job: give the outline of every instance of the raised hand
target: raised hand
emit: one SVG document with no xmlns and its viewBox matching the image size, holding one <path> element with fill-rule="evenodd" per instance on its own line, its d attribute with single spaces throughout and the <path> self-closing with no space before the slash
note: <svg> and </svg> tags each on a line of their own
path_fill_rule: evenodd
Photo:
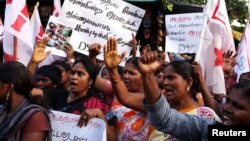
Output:
<svg viewBox="0 0 250 141">
<path fill-rule="evenodd" d="M 126 54 L 126 52 L 123 52 L 119 57 L 117 49 L 117 43 L 116 38 L 110 37 L 107 42 L 107 44 L 108 45 L 104 46 L 104 61 L 107 68 L 110 69 L 116 68 L 122 61 L 124 58 Z"/>
<path fill-rule="evenodd" d="M 225 53 L 223 53 L 223 68 L 225 77 L 230 77 L 234 74 L 234 70 L 233 69 L 236 64 L 236 59 L 237 53 L 234 54 L 234 52 L 230 50 L 229 50 Z"/>
<path fill-rule="evenodd" d="M 68 43 L 64 46 L 64 51 L 66 52 L 67 56 L 67 60 L 70 61 L 72 59 L 74 59 L 74 50 L 72 45 Z"/>
<path fill-rule="evenodd" d="M 49 39 L 48 38 L 44 38 L 38 42 L 35 46 L 34 50 L 32 54 L 31 61 L 38 64 L 39 63 L 43 61 L 43 60 L 47 58 L 47 57 L 50 53 L 50 51 L 46 52 L 45 53 L 45 49 Z"/>
<path fill-rule="evenodd" d="M 89 57 L 95 57 L 101 53 L 100 48 L 101 50 L 101 45 L 98 43 L 93 43 L 95 44 L 91 44 L 89 47 Z"/>
<path fill-rule="evenodd" d="M 139 70 L 142 74 L 153 73 L 159 69 L 160 69 L 160 68 L 165 61 L 165 53 L 162 53 L 155 51 L 151 52 L 149 52 L 144 54 L 144 55 L 140 57 L 139 62 L 138 61 Z"/>
</svg>

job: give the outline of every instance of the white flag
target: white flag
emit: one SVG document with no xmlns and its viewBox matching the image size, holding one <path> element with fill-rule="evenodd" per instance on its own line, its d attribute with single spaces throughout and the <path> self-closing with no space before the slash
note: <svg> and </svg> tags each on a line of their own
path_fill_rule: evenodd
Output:
<svg viewBox="0 0 250 141">
<path fill-rule="evenodd" d="M 236 59 L 237 63 L 237 65 L 235 67 L 235 71 L 237 74 L 237 81 L 238 81 L 241 74 L 247 72 L 249 72 L 250 70 L 250 39 L 249 41 L 250 33 L 250 26 L 249 22 L 248 22 L 245 28 L 245 30 L 240 43 L 238 50 L 238 54 Z"/>
<path fill-rule="evenodd" d="M 6 6 L 5 17 L 9 17 L 5 18 L 5 22 L 4 27 L 5 27 L 4 34 L 4 59 L 5 61 L 9 61 L 14 60 L 14 46 L 16 46 L 16 51 L 17 61 L 21 62 L 25 65 L 28 65 L 27 64 L 30 59 L 32 52 L 34 44 L 32 40 L 28 11 L 27 7 L 26 0 L 7 0 L 6 2 Z M 14 44 L 14 37 L 16 38 L 16 42 Z"/>
<path fill-rule="evenodd" d="M 41 40 L 43 36 L 44 32 L 44 29 L 41 23 L 39 12 L 38 10 L 39 2 L 37 2 L 36 7 L 35 5 L 34 10 L 30 21 L 31 27 L 32 38 L 34 43 L 36 43 L 36 42 Z"/>
<path fill-rule="evenodd" d="M 210 22 L 216 23 L 217 24 L 221 26 L 221 28 L 225 28 L 224 29 L 222 32 L 222 38 L 221 36 L 222 42 L 222 51 L 225 52 L 229 50 L 231 50 L 235 52 L 235 46 L 231 28 L 228 15 L 226 6 L 225 1 L 226 0 L 211 0 L 210 13 L 209 11 Z"/>
<path fill-rule="evenodd" d="M 61 8 L 61 1 L 59 0 L 54 0 L 53 9 L 53 16 L 58 17 L 60 16 Z"/>
<path fill-rule="evenodd" d="M 208 1 L 204 11 L 204 17 L 207 17 L 208 19 L 205 18 L 204 21 L 203 25 L 205 32 L 202 31 L 200 45 L 198 50 L 199 50 L 196 55 L 196 61 L 198 61 L 201 65 L 205 79 L 206 83 L 211 91 L 216 94 L 226 94 L 225 82 L 224 78 L 223 69 L 222 67 L 223 63 L 222 53 L 223 47 L 226 47 L 225 50 L 228 50 L 230 48 L 225 46 L 226 42 L 230 43 L 230 40 L 226 40 L 224 36 L 228 32 L 226 26 L 226 24 L 221 24 L 226 22 L 222 22 L 222 20 L 217 16 L 220 16 L 224 13 L 219 13 L 217 12 L 224 8 L 221 8 L 221 6 L 225 6 L 225 4 L 224 0 L 211 0 L 209 1 Z"/>
</svg>

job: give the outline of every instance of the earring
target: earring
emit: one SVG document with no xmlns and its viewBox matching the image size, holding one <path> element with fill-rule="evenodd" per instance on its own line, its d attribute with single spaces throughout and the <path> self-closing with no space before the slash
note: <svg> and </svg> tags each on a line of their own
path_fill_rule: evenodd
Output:
<svg viewBox="0 0 250 141">
<path fill-rule="evenodd" d="M 190 89 L 189 85 L 186 90 L 189 91 Z"/>
<path fill-rule="evenodd" d="M 10 100 L 9 99 L 9 94 L 10 96 L 9 91 L 6 96 L 6 101 Z"/>
</svg>

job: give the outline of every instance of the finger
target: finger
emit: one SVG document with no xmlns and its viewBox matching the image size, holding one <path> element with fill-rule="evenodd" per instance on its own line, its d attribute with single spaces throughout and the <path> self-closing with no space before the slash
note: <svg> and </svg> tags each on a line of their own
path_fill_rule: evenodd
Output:
<svg viewBox="0 0 250 141">
<path fill-rule="evenodd" d="M 132 33 L 132 38 L 135 39 L 134 33 Z"/>
<path fill-rule="evenodd" d="M 114 41 L 114 49 L 113 47 L 114 51 L 117 51 L 117 42 L 116 38 L 112 38 L 114 39 L 113 43 Z"/>
<path fill-rule="evenodd" d="M 166 56 L 166 52 L 164 52 L 161 56 L 161 63 L 163 64 L 165 61 Z"/>
<path fill-rule="evenodd" d="M 232 58 L 233 51 L 229 51 L 229 58 Z"/>
<path fill-rule="evenodd" d="M 103 48 L 104 60 L 106 55 L 107 49 L 105 48 L 107 48 L 105 44 L 103 47 Z"/>
<path fill-rule="evenodd" d="M 120 59 L 123 60 L 125 58 L 127 51 L 123 51 L 121 55 L 120 54 Z"/>
<path fill-rule="evenodd" d="M 109 37 L 107 41 L 107 47 L 106 51 L 109 52 L 110 52 L 110 48 L 111 44 L 110 46 L 111 42 L 111 37 Z"/>
</svg>

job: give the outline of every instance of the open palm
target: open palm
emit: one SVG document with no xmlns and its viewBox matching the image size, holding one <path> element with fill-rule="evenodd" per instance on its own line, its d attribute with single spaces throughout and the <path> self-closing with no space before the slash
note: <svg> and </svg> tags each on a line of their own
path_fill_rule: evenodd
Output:
<svg viewBox="0 0 250 141">
<path fill-rule="evenodd" d="M 104 61 L 107 68 L 110 69 L 116 68 L 122 61 L 124 59 L 126 52 L 123 52 L 120 57 L 118 54 L 117 48 L 117 44 L 116 39 L 111 37 L 112 38 L 109 38 L 107 42 L 107 46 L 104 46 Z"/>
</svg>

